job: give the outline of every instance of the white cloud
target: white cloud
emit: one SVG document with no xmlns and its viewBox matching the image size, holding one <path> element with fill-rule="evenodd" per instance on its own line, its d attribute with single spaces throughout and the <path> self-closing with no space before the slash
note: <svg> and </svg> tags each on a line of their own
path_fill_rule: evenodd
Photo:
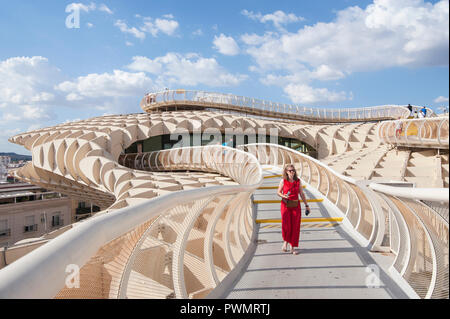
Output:
<svg viewBox="0 0 450 319">
<path fill-rule="evenodd" d="M 273 36 L 276 35 L 272 32 L 267 32 L 262 36 L 260 36 L 256 34 L 248 34 L 246 33 L 241 36 L 241 40 L 246 44 L 250 46 L 254 46 L 261 45 L 267 42 L 267 41 L 271 41 Z"/>
<path fill-rule="evenodd" d="M 337 80 L 342 78 L 346 76 L 345 75 L 342 71 L 332 69 L 332 68 L 327 65 L 323 64 L 318 67 L 311 73 L 311 77 L 312 79 L 316 79 L 324 81 L 331 80 Z"/>
<path fill-rule="evenodd" d="M 139 19 L 143 19 L 143 25 L 138 28 L 134 27 L 130 27 L 122 20 L 117 20 L 115 24 L 123 33 L 128 33 L 142 40 L 146 38 L 146 34 L 150 34 L 154 37 L 157 37 L 159 33 L 162 33 L 170 36 L 174 35 L 180 24 L 175 20 L 172 14 L 162 15 L 162 18 L 154 19 L 150 17 L 143 17 L 140 15 L 134 15 Z"/>
<path fill-rule="evenodd" d="M 66 100 L 69 101 L 78 101 L 84 99 L 81 96 L 75 93 L 70 93 L 66 96 Z"/>
<path fill-rule="evenodd" d="M 55 82 L 60 76 L 60 71 L 49 64 L 47 59 L 38 55 L 33 57 L 14 57 L 0 62 L 0 104 L 4 107 L 16 104 L 30 104 L 44 102 L 49 102 L 55 99 L 52 87 Z"/>
<path fill-rule="evenodd" d="M 440 96 L 435 99 L 434 100 L 435 103 L 447 103 L 449 102 L 449 98 L 448 97 Z"/>
<path fill-rule="evenodd" d="M 240 39 L 246 46 L 242 49 L 254 59 L 255 64 L 249 69 L 262 75 L 262 82 L 281 86 L 296 100 L 301 99 L 293 92 L 292 87 L 298 86 L 306 91 L 305 85 L 309 87 L 309 83 L 314 80 L 324 81 L 341 79 L 355 72 L 364 72 L 393 67 L 417 67 L 449 65 L 449 0 L 443 0 L 434 4 L 420 0 L 374 0 L 373 4 L 368 5 L 365 9 L 355 6 L 337 12 L 334 20 L 327 23 L 319 22 L 313 25 L 306 25 L 294 33 L 284 31 L 276 26 L 277 31 L 261 34 L 243 34 Z M 266 17 L 264 21 L 271 21 L 281 27 L 284 16 L 274 14 L 274 16 Z M 247 11 L 241 12 L 254 20 L 262 21 L 264 16 Z M 325 92 L 332 100 L 336 95 Z M 338 94 L 340 99 L 350 94 Z M 274 79 L 282 79 L 277 84 Z M 312 98 L 303 100 L 316 100 Z"/>
<path fill-rule="evenodd" d="M 170 36 L 174 35 L 175 32 L 179 26 L 179 24 L 176 20 L 172 20 L 174 15 L 169 14 L 162 16 L 169 19 L 162 19 L 160 18 L 154 19 L 150 17 L 143 17 L 144 25 L 139 29 L 145 32 L 150 33 L 153 37 L 157 37 L 159 32 L 161 32 Z"/>
<path fill-rule="evenodd" d="M 233 37 L 229 36 L 225 36 L 225 35 L 221 33 L 219 37 L 215 36 L 213 42 L 215 50 L 216 49 L 221 53 L 225 55 L 228 55 L 233 56 L 239 54 L 240 49 Z"/>
<path fill-rule="evenodd" d="M 303 64 L 316 68 L 324 64 L 334 70 L 342 72 L 351 72 L 375 70 L 395 66 L 413 66 L 448 65 L 449 17 L 448 1 L 441 1 L 435 4 L 425 3 L 421 0 L 376 0 L 364 10 L 358 7 L 351 7 L 338 12 L 336 20 L 329 23 L 318 23 L 312 26 L 305 26 L 295 33 L 273 34 L 260 39 L 264 42 L 257 44 L 252 44 L 247 40 L 250 45 L 247 51 L 262 68 L 276 68 L 287 69 Z M 248 34 L 246 39 L 252 39 Z M 258 39 L 256 35 L 253 39 Z"/>
<path fill-rule="evenodd" d="M 21 131 L 21 129 L 19 128 L 12 128 L 14 129 L 10 129 L 0 130 L 0 136 L 2 137 L 6 137 L 8 138 L 15 135 L 20 133 Z"/>
<path fill-rule="evenodd" d="M 177 21 L 173 20 L 161 19 L 156 19 L 155 22 L 156 27 L 162 32 L 168 35 L 173 35 L 179 25 Z"/>
<path fill-rule="evenodd" d="M 142 31 L 141 31 L 134 27 L 129 28 L 125 22 L 121 20 L 117 20 L 114 25 L 118 27 L 119 28 L 121 32 L 130 34 L 137 38 L 141 39 L 141 40 L 145 39 L 145 33 Z"/>
<path fill-rule="evenodd" d="M 352 94 L 348 94 L 343 91 L 340 92 L 330 91 L 326 88 L 314 88 L 310 86 L 303 84 L 296 85 L 294 84 L 288 84 L 284 89 L 285 93 L 287 93 L 290 98 L 294 103 L 307 104 L 315 104 L 332 103 L 353 99 Z"/>
<path fill-rule="evenodd" d="M 33 122 L 39 120 L 47 120 L 51 118 L 52 112 L 46 106 L 32 105 L 18 105 L 12 110 L 3 113 L 1 120 L 7 122 Z"/>
<path fill-rule="evenodd" d="M 98 74 L 94 73 L 79 77 L 73 81 L 66 81 L 59 84 L 54 88 L 67 94 L 66 99 L 73 101 L 79 100 L 82 98 L 116 97 L 133 96 L 139 96 L 153 87 L 153 81 L 142 72 L 134 73 L 119 70 L 115 70 L 111 73 Z"/>
<path fill-rule="evenodd" d="M 143 71 L 157 75 L 155 82 L 159 87 L 167 87 L 171 85 L 179 85 L 194 86 L 202 84 L 215 87 L 228 86 L 232 86 L 237 85 L 248 77 L 245 75 L 228 73 L 214 58 L 205 58 L 197 54 L 190 54 L 168 53 L 164 56 L 158 57 L 153 60 L 142 56 L 133 57 L 133 62 L 127 66 L 130 70 L 137 71 Z"/>
<path fill-rule="evenodd" d="M 4 113 L 1 119 L 5 122 L 10 122 L 19 121 L 21 118 L 21 114 L 16 113 L 18 112 L 13 113 L 9 113 L 8 111 L 8 113 Z"/>
<path fill-rule="evenodd" d="M 146 57 L 140 56 L 136 56 L 132 58 L 133 62 L 129 65 L 128 64 L 128 69 L 135 71 L 144 71 L 148 73 L 156 74 L 160 74 L 162 71 L 162 63 L 159 62 L 155 60 L 152 60 Z"/>
<path fill-rule="evenodd" d="M 19 127 L 21 131 L 25 131 L 27 126 L 38 121 L 47 121 L 55 117 L 52 108 L 62 100 L 56 91 L 55 93 L 53 86 L 61 80 L 62 76 L 60 70 L 50 64 L 47 58 L 40 56 L 34 56 L 32 57 L 13 57 L 0 62 L 0 131 L 8 130 L 12 127 Z M 10 148 L 6 141 L 0 139 L 0 143 Z M 6 137 L 14 135 L 13 133 Z"/>
<path fill-rule="evenodd" d="M 113 14 L 113 11 L 108 7 L 104 4 L 100 4 L 102 5 L 99 7 L 100 12 L 101 11 L 109 14 Z"/>
<path fill-rule="evenodd" d="M 260 12 L 256 13 L 244 9 L 240 12 L 244 15 L 250 18 L 250 19 L 258 21 L 262 23 L 272 22 L 275 27 L 280 30 L 284 32 L 284 28 L 281 26 L 291 23 L 299 22 L 305 20 L 302 16 L 297 16 L 292 13 L 287 14 L 280 10 L 278 10 L 270 14 L 262 15 Z"/>
<path fill-rule="evenodd" d="M 72 3 L 68 5 L 67 5 L 66 9 L 67 11 L 66 12 L 75 10 L 80 11 L 89 12 L 97 10 L 110 14 L 113 14 L 112 10 L 110 10 L 105 4 L 101 4 L 98 8 L 97 5 L 93 2 L 91 2 L 91 3 L 87 5 L 82 3 Z"/>
<path fill-rule="evenodd" d="M 50 114 L 48 112 L 47 108 L 43 106 L 29 105 L 21 105 L 20 108 L 22 112 L 24 118 L 30 120 L 37 120 L 46 119 L 50 118 Z"/>
<path fill-rule="evenodd" d="M 203 34 L 202 28 L 201 30 L 200 28 L 198 29 L 193 32 L 192 31 L 192 35 L 197 36 L 202 36 Z"/>
</svg>

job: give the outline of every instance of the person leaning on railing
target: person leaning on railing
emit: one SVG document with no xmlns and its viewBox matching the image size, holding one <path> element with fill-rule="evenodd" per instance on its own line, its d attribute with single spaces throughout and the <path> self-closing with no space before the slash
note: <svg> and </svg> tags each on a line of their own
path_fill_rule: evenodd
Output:
<svg viewBox="0 0 450 319">
<path fill-rule="evenodd" d="M 408 117 L 408 119 L 410 119 L 414 118 L 414 112 L 411 105 L 409 103 L 407 107 L 410 113 Z"/>
<path fill-rule="evenodd" d="M 284 167 L 282 181 L 281 179 L 277 193 L 282 198 L 281 205 L 281 214 L 282 234 L 283 242 L 282 251 L 286 252 L 289 244 L 291 245 L 290 253 L 296 255 L 299 253 L 293 248 L 298 247 L 299 241 L 301 217 L 301 208 L 299 200 L 299 194 L 305 205 L 306 215 L 308 215 L 310 211 L 309 206 L 307 203 L 301 182 L 297 175 L 295 168 L 292 164 L 289 164 Z"/>
<path fill-rule="evenodd" d="M 427 111 L 426 106 L 423 106 L 421 110 L 420 111 L 419 115 L 421 114 L 424 119 L 426 116 Z"/>
</svg>

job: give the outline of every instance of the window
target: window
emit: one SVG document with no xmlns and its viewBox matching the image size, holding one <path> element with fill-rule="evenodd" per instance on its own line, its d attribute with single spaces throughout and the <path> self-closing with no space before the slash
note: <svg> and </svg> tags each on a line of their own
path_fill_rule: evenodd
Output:
<svg viewBox="0 0 450 319">
<path fill-rule="evenodd" d="M 63 221 L 61 217 L 61 213 L 59 212 L 58 212 L 53 215 L 52 216 L 52 227 L 62 226 L 63 225 Z"/>
<path fill-rule="evenodd" d="M 37 224 L 35 224 L 35 216 L 33 215 L 31 216 L 27 216 L 25 219 L 25 221 L 24 232 L 28 232 L 37 231 Z"/>
<path fill-rule="evenodd" d="M 6 237 L 10 236 L 10 229 L 7 228 L 7 220 L 0 220 L 0 237 Z"/>
</svg>

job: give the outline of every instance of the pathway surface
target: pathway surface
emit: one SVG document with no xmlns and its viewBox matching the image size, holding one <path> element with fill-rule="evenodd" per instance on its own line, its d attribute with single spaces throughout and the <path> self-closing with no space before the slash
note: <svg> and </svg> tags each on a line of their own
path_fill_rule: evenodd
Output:
<svg viewBox="0 0 450 319">
<path fill-rule="evenodd" d="M 243 272 L 225 298 L 234 299 L 250 298 L 255 299 L 259 298 L 328 299 L 384 299 L 409 298 L 390 276 L 387 271 L 387 265 L 391 264 L 394 257 L 390 254 L 372 253 L 360 245 L 342 223 L 332 221 L 308 222 L 307 218 L 331 218 L 328 213 L 320 202 L 310 202 L 311 214 L 307 217 L 303 214 L 300 234 L 299 255 L 293 255 L 286 252 L 282 252 L 281 248 L 283 243 L 280 223 L 265 223 L 257 224 L 257 245 L 254 255 Z M 257 220 L 266 219 L 280 219 L 280 203 L 268 204 L 257 204 Z M 277 200 L 276 189 L 258 189 L 254 194 L 254 200 Z M 281 177 L 264 178 L 263 186 L 278 186 Z M 269 169 L 265 167 L 264 176 L 270 176 L 281 173 L 275 168 Z M 308 199 L 314 198 L 306 187 L 305 194 Z"/>
</svg>

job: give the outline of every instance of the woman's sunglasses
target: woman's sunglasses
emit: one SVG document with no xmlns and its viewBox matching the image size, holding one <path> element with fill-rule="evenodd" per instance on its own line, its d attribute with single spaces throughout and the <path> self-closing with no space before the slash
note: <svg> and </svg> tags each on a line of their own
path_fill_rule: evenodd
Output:
<svg viewBox="0 0 450 319">
<path fill-rule="evenodd" d="M 295 170 L 287 170 L 287 172 L 295 172 Z"/>
</svg>

